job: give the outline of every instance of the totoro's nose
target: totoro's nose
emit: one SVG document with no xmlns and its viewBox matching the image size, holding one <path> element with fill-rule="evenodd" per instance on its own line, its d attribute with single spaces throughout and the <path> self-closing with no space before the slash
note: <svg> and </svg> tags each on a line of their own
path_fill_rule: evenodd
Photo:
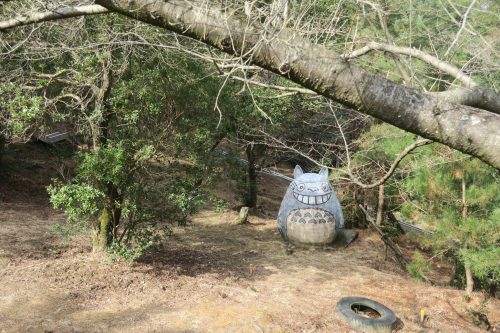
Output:
<svg viewBox="0 0 500 333">
<path fill-rule="evenodd" d="M 313 192 L 315 192 L 319 191 L 319 188 L 317 187 L 308 187 L 308 191 L 309 190 Z"/>
</svg>

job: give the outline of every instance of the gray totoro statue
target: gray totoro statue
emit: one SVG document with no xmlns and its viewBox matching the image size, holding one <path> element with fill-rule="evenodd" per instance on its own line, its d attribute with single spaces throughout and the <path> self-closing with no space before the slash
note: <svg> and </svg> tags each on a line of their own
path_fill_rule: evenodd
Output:
<svg viewBox="0 0 500 333">
<path fill-rule="evenodd" d="M 328 180 L 328 169 L 323 167 L 318 174 L 314 173 L 304 173 L 300 166 L 297 165 L 294 170 L 294 179 L 289 186 L 281 204 L 278 216 L 278 228 L 281 235 L 284 240 L 296 244 L 324 245 L 331 244 L 344 226 L 344 220 L 340 204 L 333 189 Z"/>
</svg>

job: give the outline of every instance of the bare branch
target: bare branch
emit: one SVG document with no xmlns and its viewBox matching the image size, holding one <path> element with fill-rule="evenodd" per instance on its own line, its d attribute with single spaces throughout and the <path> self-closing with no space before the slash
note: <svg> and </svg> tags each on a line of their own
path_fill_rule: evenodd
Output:
<svg viewBox="0 0 500 333">
<path fill-rule="evenodd" d="M 476 2 L 476 0 L 473 0 L 467 9 L 462 18 L 462 23 L 453 41 L 448 48 L 444 55 L 446 57 L 451 50 L 454 46 L 458 40 L 460 36 L 466 25 L 468 16 L 470 11 Z"/>
<path fill-rule="evenodd" d="M 251 80 L 236 76 L 231 76 L 231 80 L 232 79 L 250 84 L 263 87 L 272 89 L 282 91 L 297 93 L 311 95 L 316 95 L 318 94 L 313 91 L 308 89 L 296 87 L 289 87 L 273 85 Z"/>
<path fill-rule="evenodd" d="M 387 43 L 392 46 L 395 46 L 394 40 L 392 36 L 389 31 L 386 20 L 386 13 L 379 4 L 367 1 L 359 1 L 363 3 L 366 3 L 372 7 L 377 13 L 379 20 L 380 25 L 384 32 L 386 39 Z M 397 54 L 398 53 L 391 53 L 392 56 L 396 65 L 397 69 L 402 77 L 405 84 L 411 86 L 411 78 L 403 66 Z"/>
<path fill-rule="evenodd" d="M 352 59 L 363 55 L 374 50 L 406 55 L 417 58 L 452 76 L 463 83 L 466 88 L 473 88 L 479 85 L 457 67 L 447 62 L 441 60 L 425 52 L 418 49 L 406 47 L 401 47 L 395 46 L 374 42 L 370 42 L 365 46 L 348 54 L 341 56 L 345 59 Z"/>
<path fill-rule="evenodd" d="M 366 184 L 364 183 L 353 175 L 352 171 L 349 167 L 347 173 L 352 182 L 364 189 L 369 189 L 377 187 L 385 183 L 392 175 L 395 171 L 401 161 L 414 150 L 419 147 L 433 143 L 433 141 L 427 139 L 423 139 L 415 142 L 404 149 L 396 158 L 392 163 L 391 166 L 384 176 L 383 176 L 376 181 L 370 184 Z"/>
<path fill-rule="evenodd" d="M 99 5 L 84 5 L 80 6 L 59 8 L 55 10 L 48 11 L 41 13 L 36 13 L 28 15 L 21 16 L 11 19 L 3 21 L 0 21 L 0 31 L 6 30 L 11 28 L 35 23 L 81 16 L 88 15 L 92 15 L 108 13 L 108 9 L 105 8 Z"/>
<path fill-rule="evenodd" d="M 396 158 L 391 165 L 391 166 L 384 176 L 383 176 L 376 181 L 370 184 L 366 184 L 359 180 L 352 172 L 350 155 L 348 146 L 347 141 L 342 128 L 332 107 L 332 103 L 330 101 L 329 107 L 334 117 L 338 127 L 344 143 L 347 159 L 347 173 L 351 181 L 362 188 L 366 189 L 370 189 L 381 185 L 385 183 L 392 175 L 395 171 L 401 161 L 416 148 L 429 144 L 433 142 L 432 140 L 425 139 L 417 141 L 404 149 Z"/>
</svg>

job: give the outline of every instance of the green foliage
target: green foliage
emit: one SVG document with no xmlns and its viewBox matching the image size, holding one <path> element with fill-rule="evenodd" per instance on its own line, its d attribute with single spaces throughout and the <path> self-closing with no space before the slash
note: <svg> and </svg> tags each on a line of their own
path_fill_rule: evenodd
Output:
<svg viewBox="0 0 500 333">
<path fill-rule="evenodd" d="M 469 264 L 474 275 L 483 285 L 499 280 L 500 275 L 498 265 L 500 235 L 500 177 L 498 171 L 477 160 L 440 145 L 434 144 L 418 148 L 403 160 L 394 174 L 385 184 L 385 205 L 387 210 L 399 210 L 405 220 L 414 222 L 433 232 L 432 237 L 420 238 L 421 245 L 438 253 L 446 253 L 457 265 L 457 274 L 463 274 L 463 264 Z M 351 158 L 352 168 L 362 181 L 369 183 L 379 178 L 385 173 L 396 156 L 415 140 L 414 136 L 386 124 L 373 125 L 371 130 L 361 136 L 357 151 Z M 408 268 L 411 274 L 419 278 L 419 272 L 427 269 L 422 256 L 418 253 Z M 372 197 L 377 197 L 378 193 L 373 193 Z M 465 280 L 459 276 L 458 281 Z"/>
<path fill-rule="evenodd" d="M 218 196 L 211 196 L 210 198 L 211 204 L 212 202 L 213 209 L 215 212 L 220 213 L 228 210 L 228 203 L 225 199 L 217 197 Z"/>
<path fill-rule="evenodd" d="M 189 215 L 194 214 L 201 205 L 205 204 L 205 198 L 206 196 L 204 191 L 195 186 L 195 179 L 191 178 L 182 178 L 173 182 L 169 187 L 167 196 L 169 203 L 173 205 L 178 213 L 175 215 L 178 225 L 186 225 L 189 221 Z"/>
<path fill-rule="evenodd" d="M 119 257 L 131 262 L 139 258 L 143 253 L 149 249 L 159 246 L 166 235 L 170 234 L 169 230 L 167 231 L 157 228 L 153 225 L 149 225 L 144 227 L 132 229 L 134 234 L 130 239 L 134 241 L 123 242 L 115 241 L 108 247 L 108 251 L 112 254 L 112 258 Z"/>
<path fill-rule="evenodd" d="M 72 182 L 68 184 L 57 182 L 47 188 L 54 207 L 64 209 L 69 218 L 68 221 L 91 222 L 95 221 L 99 212 L 103 210 L 110 210 L 111 214 L 120 212 L 123 225 L 122 237 L 116 232 L 112 235 L 113 243 L 109 249 L 113 252 L 119 252 L 130 258 L 134 258 L 148 248 L 158 243 L 158 237 L 155 226 L 156 222 L 164 218 L 164 210 L 153 209 L 147 206 L 150 202 L 153 206 L 156 202 L 151 194 L 144 191 L 145 184 L 141 180 L 139 173 L 134 169 L 138 163 L 143 161 L 145 155 L 143 151 L 138 152 L 127 148 L 121 143 L 117 144 L 109 143 L 104 145 L 97 151 L 78 155 L 79 164 Z M 112 189 L 114 194 L 109 193 Z"/>
<path fill-rule="evenodd" d="M 83 218 L 87 218 L 96 215 L 102 207 L 102 202 L 106 195 L 100 190 L 88 184 L 65 184 L 55 181 L 53 185 L 48 186 L 48 190 L 51 202 L 55 208 L 63 208 L 68 215 L 70 220 L 77 220 Z"/>
<path fill-rule="evenodd" d="M 423 281 L 424 279 L 425 274 L 431 270 L 432 266 L 420 252 L 416 251 L 413 256 L 412 261 L 407 265 L 407 269 L 410 274 L 417 280 L 419 281 Z"/>
<path fill-rule="evenodd" d="M 500 213 L 498 207 L 500 203 L 500 179 L 497 171 L 477 160 L 472 160 L 462 154 L 438 147 L 436 147 L 432 154 L 427 156 L 419 163 L 413 166 L 413 174 L 402 182 L 402 188 L 407 191 L 409 199 L 403 211 L 406 218 L 424 222 L 435 231 L 432 237 L 425 241 L 437 251 L 446 250 L 460 262 L 469 264 L 475 277 L 481 280 L 488 279 L 498 281 L 500 277 L 498 266 L 498 243 L 500 239 Z"/>
<path fill-rule="evenodd" d="M 44 107 L 43 97 L 34 95 L 25 91 L 13 84 L 0 82 L 0 134 L 11 140 L 17 139 L 22 140 L 28 139 L 32 132 L 38 130 L 43 130 L 46 126 L 46 121 L 47 113 Z"/>
</svg>

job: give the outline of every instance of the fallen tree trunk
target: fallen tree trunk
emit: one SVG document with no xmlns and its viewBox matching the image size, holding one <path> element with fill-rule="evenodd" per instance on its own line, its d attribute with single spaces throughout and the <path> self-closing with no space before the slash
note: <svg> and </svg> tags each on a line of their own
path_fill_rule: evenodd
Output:
<svg viewBox="0 0 500 333">
<path fill-rule="evenodd" d="M 284 28 L 278 29 L 268 24 L 264 25 L 251 21 L 242 13 L 221 8 L 215 3 L 209 3 L 204 0 L 171 0 L 167 1 L 153 0 L 96 0 L 97 5 L 67 7 L 49 12 L 32 14 L 0 22 L 0 31 L 16 26 L 32 23 L 83 15 L 100 14 L 109 11 L 121 13 L 132 18 L 196 39 L 225 52 L 285 77 L 319 94 L 405 130 L 479 158 L 500 170 L 500 117 L 498 113 L 500 96 L 494 91 L 474 85 L 441 93 L 422 93 L 368 72 L 350 63 L 344 56 L 299 36 L 295 31 Z M 441 61 L 439 67 L 444 68 Z"/>
<path fill-rule="evenodd" d="M 230 11 L 219 9 L 217 5 L 196 0 L 190 1 L 181 0 L 159 1 L 124 0 L 99 0 L 95 2 L 114 12 L 118 12 L 135 19 L 196 39 L 225 52 L 242 58 L 291 80 L 324 96 L 405 130 L 444 144 L 478 158 L 495 167 L 500 169 L 500 115 L 480 109 L 444 101 L 433 95 L 420 92 L 370 73 L 352 64 L 336 53 L 299 36 L 293 31 L 285 28 L 278 31 L 248 22 L 246 16 Z"/>
</svg>

